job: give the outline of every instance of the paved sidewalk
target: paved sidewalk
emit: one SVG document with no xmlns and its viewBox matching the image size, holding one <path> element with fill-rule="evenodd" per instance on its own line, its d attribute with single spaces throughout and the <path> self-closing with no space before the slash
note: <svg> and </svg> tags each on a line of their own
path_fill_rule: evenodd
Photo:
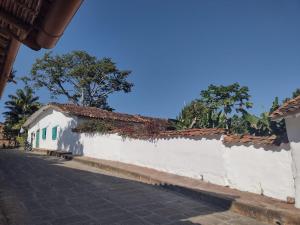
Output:
<svg viewBox="0 0 300 225">
<path fill-rule="evenodd" d="M 160 184 L 173 184 L 167 188 L 169 188 L 184 192 L 199 192 L 201 198 L 208 198 L 209 201 L 215 201 L 216 204 L 222 204 L 233 212 L 237 212 L 240 214 L 257 218 L 261 221 L 267 222 L 271 224 L 298 225 L 300 224 L 300 210 L 295 208 L 293 204 L 291 204 L 271 198 L 247 192 L 243 192 L 225 187 L 208 183 L 193 179 L 159 171 L 152 169 L 114 161 L 94 159 L 94 158 L 79 156 L 81 157 L 74 157 L 73 160 L 89 165 L 105 169 L 106 170 L 125 174 L 147 183 Z"/>
<path fill-rule="evenodd" d="M 266 225 L 250 218 L 226 211 L 222 208 L 161 187 L 142 183 L 116 176 L 116 174 L 92 167 L 73 161 L 65 161 L 58 158 L 28 153 L 12 150 L 0 150 L 0 207 L 8 219 L 9 225 L 66 225 L 70 224 L 77 225 L 102 225 L 109 224 L 128 225 L 166 224 L 170 225 L 180 224 L 187 225 L 191 224 L 214 225 Z"/>
</svg>

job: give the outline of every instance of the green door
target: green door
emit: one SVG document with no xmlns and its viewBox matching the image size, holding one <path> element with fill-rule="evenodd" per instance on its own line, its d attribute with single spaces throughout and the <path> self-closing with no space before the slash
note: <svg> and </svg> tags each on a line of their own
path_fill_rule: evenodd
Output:
<svg viewBox="0 0 300 225">
<path fill-rule="evenodd" d="M 40 130 L 37 130 L 36 133 L 36 148 L 39 148 L 39 144 L 40 134 Z"/>
</svg>

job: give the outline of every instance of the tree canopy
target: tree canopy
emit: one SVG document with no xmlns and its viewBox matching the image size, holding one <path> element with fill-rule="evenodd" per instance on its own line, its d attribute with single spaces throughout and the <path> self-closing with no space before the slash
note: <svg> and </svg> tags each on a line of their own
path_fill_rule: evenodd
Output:
<svg viewBox="0 0 300 225">
<path fill-rule="evenodd" d="M 54 55 L 50 52 L 46 53 L 43 57 L 36 60 L 32 67 L 30 80 L 33 82 L 34 87 L 39 88 L 45 87 L 49 90 L 52 98 L 55 98 L 59 96 L 65 96 L 71 102 L 75 104 L 81 104 L 85 106 L 92 106 L 109 110 L 113 109 L 108 104 L 107 99 L 110 94 L 121 91 L 126 93 L 130 92 L 133 86 L 127 79 L 131 72 L 127 70 L 121 70 L 117 68 L 116 63 L 109 58 L 98 59 L 84 51 L 73 51 L 69 53 L 60 55 Z"/>
<path fill-rule="evenodd" d="M 231 128 L 231 114 L 235 112 L 236 113 L 245 113 L 247 109 L 251 108 L 253 104 L 249 100 L 251 96 L 249 95 L 249 91 L 248 87 L 244 86 L 241 87 L 238 83 L 236 83 L 226 86 L 222 85 L 218 86 L 214 85 L 210 85 L 206 90 L 201 91 L 200 97 L 200 101 L 203 102 L 206 107 L 211 111 L 212 111 L 212 115 L 216 114 L 220 116 L 223 116 L 225 124 L 223 126 L 230 130 Z"/>
<path fill-rule="evenodd" d="M 210 85 L 206 90 L 201 91 L 200 98 L 193 101 L 188 105 L 184 107 L 178 117 L 178 121 L 177 128 L 214 128 L 216 127 L 221 128 L 225 128 L 231 131 L 237 128 L 237 126 L 241 126 L 240 120 L 241 120 L 240 116 L 242 115 L 244 119 L 248 116 L 247 109 L 252 108 L 252 103 L 248 100 L 250 100 L 249 89 L 245 86 L 241 86 L 237 83 L 225 86 L 223 85 L 218 86 L 214 85 Z M 239 129 L 245 129 L 240 127 L 239 127 Z"/>
<path fill-rule="evenodd" d="M 30 87 L 26 87 L 23 89 L 17 89 L 16 94 L 14 95 L 10 95 L 8 96 L 9 100 L 5 102 L 5 108 L 8 110 L 3 113 L 3 114 L 5 118 L 5 122 L 4 133 L 7 138 L 11 140 L 16 141 L 16 139 L 22 126 L 28 117 L 32 114 L 37 110 L 39 109 L 40 105 L 39 101 L 39 97 L 35 96 L 33 91 Z"/>
<path fill-rule="evenodd" d="M 210 85 L 206 90 L 201 91 L 199 98 L 194 100 L 188 105 L 184 106 L 177 118 L 178 121 L 176 125 L 177 129 L 198 128 L 224 128 L 233 133 L 240 134 L 250 134 L 258 136 L 276 135 L 280 136 L 284 136 L 286 132 L 285 128 L 285 124 L 283 120 L 278 122 L 272 121 L 269 116 L 274 111 L 280 107 L 280 105 L 278 97 L 275 98 L 269 111 L 265 112 L 258 116 L 249 113 L 248 109 L 252 108 L 253 104 L 250 100 L 251 96 L 250 96 L 248 87 L 239 85 L 238 82 L 227 86 L 222 85 L 218 86 L 214 85 Z M 294 92 L 293 97 L 298 93 L 299 92 Z"/>
<path fill-rule="evenodd" d="M 300 88 L 297 88 L 292 94 L 292 98 L 295 98 L 300 95 Z M 284 104 L 286 102 L 292 99 L 288 97 L 289 98 L 285 98 L 283 101 Z"/>
</svg>

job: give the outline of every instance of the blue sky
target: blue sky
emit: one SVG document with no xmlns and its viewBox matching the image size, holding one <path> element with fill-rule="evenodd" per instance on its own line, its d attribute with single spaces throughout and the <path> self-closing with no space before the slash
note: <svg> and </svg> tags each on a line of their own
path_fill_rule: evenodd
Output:
<svg viewBox="0 0 300 225">
<path fill-rule="evenodd" d="M 130 80 L 136 85 L 130 94 L 119 93 L 109 97 L 109 103 L 116 111 L 160 117 L 176 117 L 184 104 L 198 97 L 201 90 L 206 88 L 210 84 L 228 84 L 236 82 L 249 87 L 254 105 L 252 112 L 258 114 L 269 108 L 276 95 L 281 99 L 290 96 L 293 91 L 300 86 L 300 1 L 252 0 L 187 0 L 102 0 L 96 1 L 86 0 L 74 18 L 57 45 L 52 51 L 57 54 L 64 53 L 74 50 L 85 50 L 98 57 L 110 57 L 116 62 L 120 69 L 129 69 L 133 71 Z M 29 74 L 32 65 L 37 57 L 41 57 L 46 50 L 36 52 L 23 46 L 20 50 L 14 66 L 19 76 Z M 15 92 L 20 85 L 9 84 L 6 88 L 0 104 L 3 113 L 4 109 L 3 102 L 7 100 L 7 95 Z M 50 101 L 49 94 L 45 89 L 37 92 L 43 104 Z M 65 102 L 64 98 L 57 101 Z M 1 114 L 0 121 L 4 119 Z"/>
</svg>

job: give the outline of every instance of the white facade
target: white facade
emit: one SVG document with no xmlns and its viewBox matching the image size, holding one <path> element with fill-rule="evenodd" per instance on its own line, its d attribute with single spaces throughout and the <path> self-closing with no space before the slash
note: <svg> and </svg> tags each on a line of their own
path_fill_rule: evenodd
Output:
<svg viewBox="0 0 300 225">
<path fill-rule="evenodd" d="M 229 187 L 244 191 L 247 191 L 283 200 L 285 200 L 289 197 L 295 197 L 294 183 L 292 171 L 292 161 L 291 152 L 288 145 L 282 145 L 279 147 L 273 146 L 269 149 L 260 148 L 256 148 L 252 145 L 248 146 L 240 145 L 234 145 L 230 148 L 226 148 L 226 153 L 224 158 L 226 165 L 227 178 L 229 185 Z"/>
<path fill-rule="evenodd" d="M 78 118 L 74 116 L 70 116 L 64 113 L 51 109 L 47 109 L 40 114 L 30 125 L 28 128 L 28 141 L 32 143 L 34 148 L 39 148 L 44 149 L 55 150 L 72 151 L 77 154 L 82 154 L 82 148 L 78 142 L 79 136 L 77 133 L 72 132 L 72 128 L 76 127 L 78 122 Z M 57 137 L 54 141 L 52 138 L 52 128 L 57 126 Z M 46 127 L 46 139 L 42 139 L 42 130 Z M 38 130 L 39 132 L 39 138 L 36 136 Z"/>
<path fill-rule="evenodd" d="M 151 141 L 132 139 L 124 139 L 116 134 L 107 135 L 84 133 L 73 133 L 71 128 L 75 128 L 79 120 L 76 116 L 72 116 L 49 108 L 43 112 L 30 123 L 28 136 L 30 141 L 30 134 L 40 130 L 40 135 L 39 148 L 54 150 L 60 150 L 71 151 L 75 154 L 83 155 L 95 158 L 104 159 L 123 162 L 155 169 L 175 174 L 202 180 L 212 183 L 268 196 L 282 200 L 286 200 L 289 197 L 295 197 L 295 191 L 299 195 L 299 191 L 300 183 L 294 183 L 295 173 L 292 169 L 292 165 L 299 171 L 300 165 L 293 161 L 295 152 L 290 151 L 289 145 L 272 146 L 267 149 L 250 146 L 241 145 L 225 146 L 221 136 L 216 136 L 210 139 L 206 138 L 193 139 L 189 138 L 182 138 L 160 139 L 155 141 Z M 58 125 L 57 140 L 52 140 L 51 129 Z M 47 128 L 46 140 L 42 140 L 42 129 Z M 300 145 L 298 142 L 291 142 L 292 146 Z M 33 141 L 33 147 L 36 147 L 36 137 Z M 297 126 L 300 127 L 300 120 Z"/>
<path fill-rule="evenodd" d="M 83 152 L 85 156 L 96 158 L 123 162 L 155 169 L 175 174 L 203 180 L 212 183 L 267 196 L 283 200 L 295 196 L 295 189 L 292 168 L 292 161 L 291 152 L 288 145 L 283 145 L 279 147 L 273 146 L 269 149 L 257 148 L 250 146 L 241 145 L 228 147 L 223 144 L 222 137 L 217 137 L 214 139 L 209 139 L 203 138 L 198 140 L 185 138 L 160 139 L 153 142 L 149 141 L 132 139 L 125 139 L 115 134 L 111 135 L 91 134 L 82 133 L 80 136 L 80 142 L 83 147 Z"/>
<path fill-rule="evenodd" d="M 295 181 L 295 206 L 300 209 L 300 115 L 298 114 L 299 115 L 290 116 L 286 118 L 285 118 L 288 136 L 288 138 L 290 142 L 291 148 L 291 152 L 293 161 L 292 165 L 293 169 L 293 177 Z"/>
<path fill-rule="evenodd" d="M 111 135 L 91 134 L 84 133 L 80 135 L 80 142 L 83 146 L 85 156 L 97 158 L 124 162 L 155 169 L 167 172 L 198 179 L 202 179 L 220 185 L 226 185 L 226 181 L 225 177 L 226 173 L 223 157 L 225 148 L 221 141 L 222 140 L 210 140 L 204 138 L 200 140 L 188 139 L 181 138 L 175 139 L 160 139 L 156 141 L 151 141 L 132 139 L 125 139 L 115 134 Z"/>
</svg>

